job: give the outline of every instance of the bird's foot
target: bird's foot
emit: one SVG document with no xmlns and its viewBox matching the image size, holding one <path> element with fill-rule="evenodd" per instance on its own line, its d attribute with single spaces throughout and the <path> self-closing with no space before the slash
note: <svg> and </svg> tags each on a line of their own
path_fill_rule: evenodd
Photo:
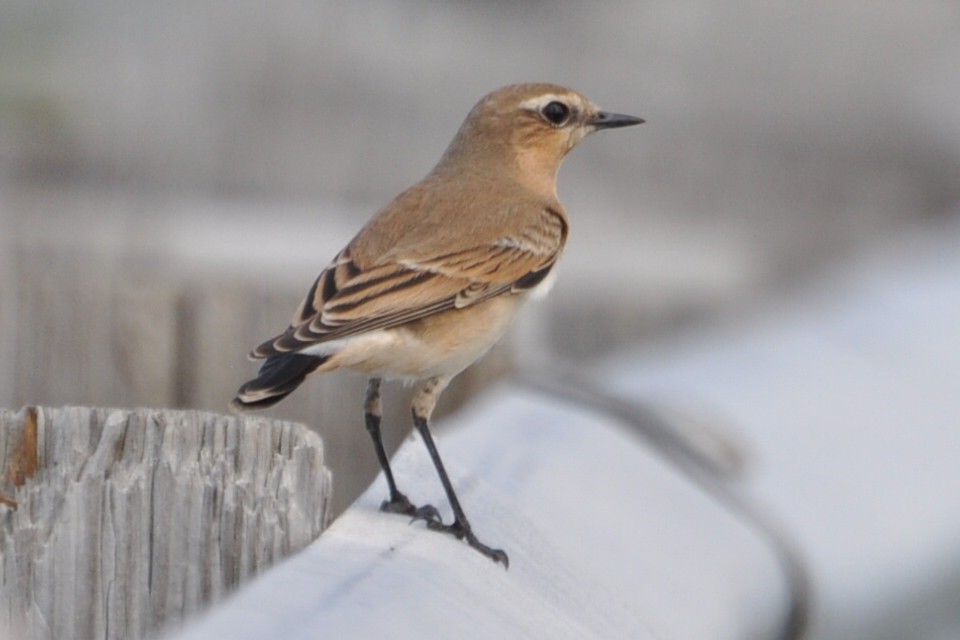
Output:
<svg viewBox="0 0 960 640">
<path fill-rule="evenodd" d="M 429 504 L 419 507 L 415 506 L 403 493 L 399 493 L 387 500 L 383 501 L 380 507 L 381 512 L 393 513 L 410 516 L 414 520 L 425 520 L 428 524 L 441 523 L 441 519 L 439 513 L 436 508 Z"/>
<path fill-rule="evenodd" d="M 495 562 L 503 564 L 506 570 L 509 566 L 509 559 L 506 553 L 500 549 L 495 549 L 488 546 L 479 541 L 468 523 L 457 520 L 452 525 L 444 525 L 439 519 L 435 521 L 431 520 L 426 523 L 429 529 L 445 533 L 452 535 L 458 539 L 463 540 L 471 547 L 483 555 Z"/>
</svg>

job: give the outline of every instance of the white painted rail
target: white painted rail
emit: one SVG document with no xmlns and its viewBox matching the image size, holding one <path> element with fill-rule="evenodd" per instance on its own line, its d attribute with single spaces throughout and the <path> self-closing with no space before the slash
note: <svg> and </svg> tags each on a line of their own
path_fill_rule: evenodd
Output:
<svg viewBox="0 0 960 640">
<path fill-rule="evenodd" d="M 548 378 L 545 393 L 505 386 L 479 400 L 437 439 L 479 538 L 510 553 L 512 567 L 506 572 L 457 541 L 376 510 L 385 489 L 380 479 L 324 535 L 298 555 L 268 572 L 179 634 L 178 640 L 340 637 L 445 638 L 707 638 L 940 639 L 960 636 L 957 601 L 960 578 L 960 232 L 950 224 L 934 236 L 886 246 L 877 256 L 724 330 L 692 336 L 674 348 L 630 354 L 577 383 Z M 450 517 L 428 459 L 417 439 L 410 439 L 396 456 L 396 471 L 402 488 L 416 501 L 431 501 Z"/>
</svg>

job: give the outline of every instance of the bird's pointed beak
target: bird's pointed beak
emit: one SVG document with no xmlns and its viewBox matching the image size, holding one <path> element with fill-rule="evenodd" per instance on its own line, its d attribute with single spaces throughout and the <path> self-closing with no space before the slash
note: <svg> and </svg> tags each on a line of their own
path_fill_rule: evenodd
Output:
<svg viewBox="0 0 960 640">
<path fill-rule="evenodd" d="M 601 111 L 588 120 L 588 124 L 592 126 L 594 130 L 598 130 L 623 127 L 636 125 L 644 123 L 645 119 L 629 115 Z"/>
</svg>

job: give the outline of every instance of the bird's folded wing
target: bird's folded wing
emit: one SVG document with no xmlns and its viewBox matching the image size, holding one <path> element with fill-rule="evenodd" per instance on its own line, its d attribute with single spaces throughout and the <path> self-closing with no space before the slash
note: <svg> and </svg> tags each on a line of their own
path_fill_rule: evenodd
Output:
<svg viewBox="0 0 960 640">
<path fill-rule="evenodd" d="M 489 243 L 428 257 L 422 255 L 394 256 L 390 262 L 362 270 L 351 258 L 349 247 L 339 254 L 332 263 L 318 278 L 297 311 L 290 326 L 284 333 L 261 345 L 250 354 L 254 358 L 263 358 L 274 354 L 300 350 L 314 344 L 399 325 L 454 308 L 462 308 L 507 292 L 525 289 L 532 276 L 547 273 L 554 264 L 565 239 L 566 226 L 559 226 L 535 237 L 500 237 Z"/>
</svg>

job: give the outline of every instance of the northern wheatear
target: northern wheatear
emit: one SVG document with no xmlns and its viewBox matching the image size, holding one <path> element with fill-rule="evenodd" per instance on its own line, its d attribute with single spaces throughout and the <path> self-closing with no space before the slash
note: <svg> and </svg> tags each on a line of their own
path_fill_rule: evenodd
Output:
<svg viewBox="0 0 960 640">
<path fill-rule="evenodd" d="M 556 174 L 565 155 L 592 131 L 641 124 L 641 118 L 605 112 L 576 91 L 550 84 L 521 84 L 504 87 L 478 101 L 434 169 L 420 182 L 409 188 L 373 217 L 317 278 L 285 331 L 256 348 L 250 357 L 265 360 L 256 378 L 242 385 L 231 405 L 236 410 L 263 408 L 281 401 L 313 373 L 349 369 L 369 375 L 364 418 L 388 485 L 389 496 L 380 509 L 424 519 L 431 529 L 448 532 L 495 561 L 508 565 L 507 554 L 481 543 L 470 528 L 427 426 L 439 396 L 454 376 L 484 355 L 501 337 L 519 305 L 532 294 L 550 287 L 554 268 L 567 240 L 568 221 L 556 192 Z M 381 438 L 380 382 L 383 377 L 425 381 L 412 400 L 413 422 L 428 450 L 454 514 L 454 523 L 445 526 L 433 506 L 416 507 L 397 488 Z"/>
</svg>

